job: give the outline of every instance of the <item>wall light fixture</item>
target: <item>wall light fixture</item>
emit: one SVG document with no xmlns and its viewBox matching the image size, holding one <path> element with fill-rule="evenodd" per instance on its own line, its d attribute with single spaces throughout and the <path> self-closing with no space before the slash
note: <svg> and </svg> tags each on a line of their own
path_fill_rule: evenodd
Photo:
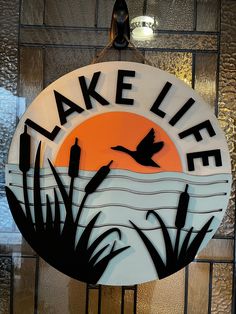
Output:
<svg viewBox="0 0 236 314">
<path fill-rule="evenodd" d="M 138 40 L 148 40 L 152 38 L 153 36 L 153 32 L 154 28 L 158 25 L 157 21 L 155 21 L 153 17 L 147 16 L 139 16 L 132 19 L 131 22 L 132 35 L 133 39 Z"/>
</svg>

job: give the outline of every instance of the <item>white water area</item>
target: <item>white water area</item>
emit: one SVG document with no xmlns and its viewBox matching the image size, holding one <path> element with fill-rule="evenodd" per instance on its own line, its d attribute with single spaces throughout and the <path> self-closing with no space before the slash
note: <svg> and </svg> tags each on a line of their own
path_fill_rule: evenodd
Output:
<svg viewBox="0 0 236 314">
<path fill-rule="evenodd" d="M 111 261 L 106 271 L 99 281 L 100 284 L 120 285 L 137 283 L 157 279 L 157 274 L 147 249 L 129 221 L 137 225 L 153 243 L 161 256 L 165 261 L 165 246 L 161 229 L 158 221 L 152 214 L 146 220 L 146 215 L 149 210 L 153 210 L 159 214 L 167 227 L 173 244 L 176 234 L 175 221 L 180 194 L 185 190 L 187 184 L 190 197 L 187 216 L 185 225 L 181 232 L 180 245 L 189 230 L 193 226 L 192 240 L 196 234 L 210 218 L 214 217 L 207 234 L 201 246 L 202 249 L 215 233 L 224 215 L 228 202 L 231 184 L 231 174 L 220 174 L 204 176 L 197 176 L 174 172 L 161 172 L 153 174 L 142 174 L 124 170 L 111 169 L 107 177 L 99 186 L 96 191 L 88 196 L 79 221 L 77 237 L 78 240 L 84 228 L 97 213 L 101 212 L 91 236 L 91 242 L 106 230 L 114 227 L 119 228 L 122 234 L 120 241 L 116 232 L 110 235 L 108 239 L 104 239 L 104 244 L 116 242 L 115 246 L 118 248 L 129 245 L 130 247 Z M 62 198 L 50 168 L 40 169 L 41 200 L 44 217 L 46 219 L 46 195 L 48 195 L 53 209 L 54 199 L 54 189 L 56 189 L 60 204 L 62 228 L 66 213 Z M 86 171 L 79 171 L 79 177 L 74 180 L 73 205 L 73 214 L 75 219 L 80 203 L 84 196 L 84 189 L 96 172 Z M 7 165 L 7 184 L 14 193 L 24 209 L 24 200 L 22 186 L 22 174 L 16 165 Z M 34 218 L 34 197 L 33 193 L 34 187 L 34 169 L 30 169 L 27 174 L 28 192 L 32 215 Z M 68 193 L 71 179 L 67 173 L 67 168 L 56 168 L 56 169 Z"/>
</svg>

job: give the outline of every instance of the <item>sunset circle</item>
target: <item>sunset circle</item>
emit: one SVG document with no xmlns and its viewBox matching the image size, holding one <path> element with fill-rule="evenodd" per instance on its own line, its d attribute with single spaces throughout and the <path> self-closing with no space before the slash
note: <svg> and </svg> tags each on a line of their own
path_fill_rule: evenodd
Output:
<svg viewBox="0 0 236 314">
<path fill-rule="evenodd" d="M 54 162 L 57 167 L 64 167 L 69 165 L 70 149 L 75 142 L 75 139 L 78 138 L 78 143 L 81 149 L 80 169 L 90 171 L 98 170 L 101 166 L 108 163 L 113 160 L 111 168 L 128 170 L 141 173 L 172 172 L 182 172 L 182 166 L 179 154 L 173 142 L 162 128 L 148 119 L 138 114 L 123 112 L 111 112 L 100 114 L 88 119 L 76 127 L 66 138 L 60 147 L 58 151 Z M 135 161 L 131 156 L 123 152 L 113 150 L 111 147 L 121 145 L 135 152 L 137 146 L 148 133 L 153 128 L 155 136 L 154 143 L 163 141 L 164 145 L 160 151 L 154 154 L 152 158 L 160 167 L 144 166 Z"/>
</svg>

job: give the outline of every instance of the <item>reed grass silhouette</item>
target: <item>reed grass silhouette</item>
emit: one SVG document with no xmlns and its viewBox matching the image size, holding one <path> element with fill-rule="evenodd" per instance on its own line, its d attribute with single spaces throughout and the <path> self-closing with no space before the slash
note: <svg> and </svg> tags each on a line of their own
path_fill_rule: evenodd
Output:
<svg viewBox="0 0 236 314">
<path fill-rule="evenodd" d="M 189 199 L 188 188 L 186 184 L 185 191 L 181 193 L 179 198 L 175 222 L 176 231 L 176 235 L 173 246 L 171 239 L 168 229 L 164 222 L 158 213 L 153 210 L 149 210 L 146 215 L 146 220 L 152 215 L 157 219 L 160 225 L 165 245 L 166 261 L 163 260 L 154 244 L 150 240 L 138 226 L 131 221 L 130 222 L 139 235 L 146 247 L 150 255 L 156 270 L 159 279 L 164 278 L 176 272 L 190 263 L 194 259 L 201 244 L 205 237 L 206 233 L 210 231 L 209 228 L 214 216 L 209 219 L 199 231 L 191 242 L 190 241 L 193 231 L 193 227 L 191 227 L 185 236 L 181 248 L 179 244 L 182 229 L 185 225 L 187 216 Z"/>
<path fill-rule="evenodd" d="M 48 161 L 58 187 L 58 190 L 54 188 L 53 199 L 54 206 L 51 205 L 50 195 L 46 195 L 46 221 L 44 222 L 41 190 L 40 183 L 40 161 L 41 143 L 39 143 L 35 158 L 33 186 L 34 211 L 35 223 L 33 220 L 30 209 L 27 185 L 27 173 L 30 168 L 30 138 L 25 127 L 25 132 L 21 135 L 20 148 L 20 156 L 19 167 L 23 175 L 23 181 L 24 209 L 10 187 L 6 187 L 6 195 L 8 200 L 9 206 L 15 221 L 26 241 L 30 244 L 41 257 L 54 267 L 72 277 L 92 284 L 96 284 L 104 273 L 112 259 L 129 248 L 129 246 L 115 249 L 117 241 L 108 239 L 109 235 L 116 234 L 121 241 L 122 234 L 119 228 L 111 228 L 102 233 L 91 243 L 92 232 L 96 222 L 101 214 L 101 211 L 92 218 L 84 229 L 77 243 L 76 242 L 76 234 L 80 227 L 78 225 L 84 206 L 86 199 L 93 193 L 106 177 L 110 170 L 109 167 L 112 161 L 107 165 L 100 168 L 89 182 L 85 188 L 85 194 L 79 208 L 75 220 L 73 217 L 72 206 L 72 202 L 74 186 L 74 180 L 78 177 L 79 169 L 80 149 L 77 138 L 75 144 L 71 147 L 68 174 L 70 178 L 70 185 L 68 193 L 59 175 L 50 160 Z M 58 198 L 58 192 L 60 193 L 66 213 L 64 225 L 61 228 L 61 214 L 62 208 L 59 203 Z M 25 150 L 27 153 L 27 158 L 23 158 Z"/>
</svg>

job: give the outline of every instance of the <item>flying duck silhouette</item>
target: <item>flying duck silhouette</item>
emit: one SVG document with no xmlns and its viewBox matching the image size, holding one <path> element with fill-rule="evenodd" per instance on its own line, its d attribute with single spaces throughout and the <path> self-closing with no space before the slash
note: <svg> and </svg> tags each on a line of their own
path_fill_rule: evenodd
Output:
<svg viewBox="0 0 236 314">
<path fill-rule="evenodd" d="M 154 129 L 152 128 L 148 133 L 136 147 L 136 151 L 132 151 L 124 147 L 119 145 L 114 147 L 111 147 L 111 149 L 123 152 L 128 154 L 138 163 L 144 166 L 160 167 L 157 163 L 152 160 L 152 156 L 158 152 L 163 148 L 164 144 L 164 142 L 162 141 L 154 143 L 155 135 Z"/>
</svg>

